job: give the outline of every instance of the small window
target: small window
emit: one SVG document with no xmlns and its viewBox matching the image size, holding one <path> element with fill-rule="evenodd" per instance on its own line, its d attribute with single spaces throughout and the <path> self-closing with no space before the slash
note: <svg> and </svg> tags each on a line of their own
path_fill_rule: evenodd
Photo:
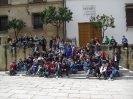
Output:
<svg viewBox="0 0 133 99">
<path fill-rule="evenodd" d="M 126 7 L 126 17 L 127 27 L 133 26 L 133 4 L 127 4 Z"/>
<path fill-rule="evenodd" d="M 8 4 L 8 0 L 0 0 L 0 5 L 7 5 Z"/>
<path fill-rule="evenodd" d="M 43 0 L 34 0 L 34 2 L 43 2 Z"/>
<path fill-rule="evenodd" d="M 43 29 L 43 24 L 41 18 L 39 14 L 34 14 L 33 19 L 34 25 L 34 29 L 39 29 L 39 28 Z"/>
<path fill-rule="evenodd" d="M 5 17 L 0 17 L 0 31 L 7 31 L 7 26 L 6 26 L 8 21 L 8 17 L 7 16 Z"/>
</svg>

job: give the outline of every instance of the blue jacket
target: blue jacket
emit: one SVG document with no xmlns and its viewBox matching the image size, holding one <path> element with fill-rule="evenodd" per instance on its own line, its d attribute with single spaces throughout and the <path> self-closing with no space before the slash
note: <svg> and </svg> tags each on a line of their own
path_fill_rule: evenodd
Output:
<svg viewBox="0 0 133 99">
<path fill-rule="evenodd" d="M 92 67 L 92 66 L 91 62 L 84 62 L 83 65 L 83 67 L 88 67 L 90 70 Z"/>
<path fill-rule="evenodd" d="M 124 44 L 124 42 L 128 43 L 128 40 L 126 38 L 122 38 L 122 44 Z"/>
<path fill-rule="evenodd" d="M 72 55 L 72 48 L 71 47 L 67 47 L 65 50 L 67 59 L 68 59 L 68 57 Z"/>
<path fill-rule="evenodd" d="M 70 64 L 70 70 L 77 70 L 77 68 L 76 64 Z"/>
</svg>

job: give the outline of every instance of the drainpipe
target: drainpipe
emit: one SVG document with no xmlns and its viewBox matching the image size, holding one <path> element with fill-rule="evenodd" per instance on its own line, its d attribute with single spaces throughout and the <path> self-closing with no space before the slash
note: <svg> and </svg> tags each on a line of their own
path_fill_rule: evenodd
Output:
<svg viewBox="0 0 133 99">
<path fill-rule="evenodd" d="M 64 36 L 64 40 L 65 42 L 67 37 L 66 30 L 66 20 L 63 24 L 63 28 Z M 63 7 L 66 7 L 66 0 L 63 0 Z"/>
<path fill-rule="evenodd" d="M 5 43 L 4 47 L 4 51 L 5 59 L 5 71 L 7 71 L 7 45 Z"/>
<path fill-rule="evenodd" d="M 128 59 L 129 53 L 127 48 L 127 50 L 126 61 L 126 66 L 128 70 L 129 68 Z"/>
</svg>

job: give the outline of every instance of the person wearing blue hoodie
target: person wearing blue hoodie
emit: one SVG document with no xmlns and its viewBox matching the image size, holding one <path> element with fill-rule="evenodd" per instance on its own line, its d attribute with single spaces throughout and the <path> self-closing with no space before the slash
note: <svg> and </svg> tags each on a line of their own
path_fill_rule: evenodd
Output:
<svg viewBox="0 0 133 99">
<path fill-rule="evenodd" d="M 70 65 L 70 69 L 72 73 L 72 74 L 76 74 L 77 72 L 77 65 L 73 63 L 75 62 L 73 60 Z"/>
<path fill-rule="evenodd" d="M 127 49 L 128 47 L 128 42 L 127 37 L 126 39 L 124 35 L 122 39 L 123 49 Z"/>
<path fill-rule="evenodd" d="M 71 56 L 72 56 L 72 49 L 71 45 L 68 45 L 65 50 L 67 59 Z"/>
<path fill-rule="evenodd" d="M 92 70 L 92 65 L 89 59 L 85 59 L 87 60 L 83 63 L 83 69 L 85 70 L 86 74 L 86 78 L 88 78 L 91 68 Z"/>
<path fill-rule="evenodd" d="M 111 73 L 109 78 L 108 81 L 113 81 L 113 77 L 119 77 L 120 76 L 117 69 L 113 66 L 112 67 L 112 73 Z"/>
</svg>

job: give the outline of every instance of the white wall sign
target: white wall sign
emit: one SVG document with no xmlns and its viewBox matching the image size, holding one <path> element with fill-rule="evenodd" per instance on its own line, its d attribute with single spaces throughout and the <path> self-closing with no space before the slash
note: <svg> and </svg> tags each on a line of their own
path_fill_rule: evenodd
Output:
<svg viewBox="0 0 133 99">
<path fill-rule="evenodd" d="M 96 10 L 95 5 L 83 5 L 83 16 L 87 17 L 91 16 L 95 16 L 96 14 Z"/>
</svg>

